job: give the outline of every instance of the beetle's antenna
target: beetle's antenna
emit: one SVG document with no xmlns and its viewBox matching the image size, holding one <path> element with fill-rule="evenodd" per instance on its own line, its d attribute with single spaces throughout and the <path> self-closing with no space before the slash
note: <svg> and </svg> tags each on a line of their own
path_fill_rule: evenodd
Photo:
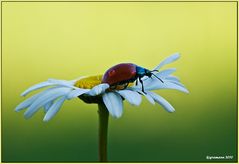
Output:
<svg viewBox="0 0 239 164">
<path fill-rule="evenodd" d="M 152 75 L 156 77 L 158 79 L 163 83 L 164 83 L 163 80 L 154 74 L 152 72 Z"/>
<path fill-rule="evenodd" d="M 159 72 L 159 70 L 153 70 L 150 72 Z"/>
</svg>

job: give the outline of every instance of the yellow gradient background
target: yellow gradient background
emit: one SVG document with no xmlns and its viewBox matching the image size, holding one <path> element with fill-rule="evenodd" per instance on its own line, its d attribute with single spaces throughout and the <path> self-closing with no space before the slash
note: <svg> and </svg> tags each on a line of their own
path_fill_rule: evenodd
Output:
<svg viewBox="0 0 239 164">
<path fill-rule="evenodd" d="M 2 107 L 2 158 L 4 162 L 33 161 L 65 161 L 69 162 L 80 161 L 97 161 L 97 131 L 98 125 L 97 106 L 85 104 L 77 99 L 65 102 L 58 114 L 48 123 L 41 122 L 45 113 L 41 110 L 30 120 L 23 119 L 23 112 L 17 113 L 13 110 L 24 98 L 20 97 L 20 93 L 33 84 L 52 78 L 70 80 L 80 76 L 102 74 L 112 65 L 122 62 L 132 62 L 149 69 L 151 69 L 168 56 L 176 52 L 181 52 L 181 59 L 163 68 L 175 67 L 178 71 L 174 74 L 178 76 L 191 93 L 187 94 L 172 90 L 161 90 L 156 92 L 168 99 L 176 109 L 176 113 L 168 113 L 159 105 L 151 105 L 145 98 L 139 107 L 130 106 L 127 102 L 124 102 L 124 113 L 121 119 L 114 119 L 110 116 L 109 129 L 109 161 L 120 161 L 133 162 L 144 161 L 148 162 L 179 161 L 207 161 L 206 156 L 220 156 L 232 155 L 233 159 L 225 160 L 234 162 L 237 158 L 236 147 L 236 109 L 236 13 L 236 3 L 232 2 L 157 2 L 153 3 L 121 2 L 71 2 L 2 2 L 3 48 L 2 62 L 3 66 L 2 93 L 3 98 Z"/>
</svg>

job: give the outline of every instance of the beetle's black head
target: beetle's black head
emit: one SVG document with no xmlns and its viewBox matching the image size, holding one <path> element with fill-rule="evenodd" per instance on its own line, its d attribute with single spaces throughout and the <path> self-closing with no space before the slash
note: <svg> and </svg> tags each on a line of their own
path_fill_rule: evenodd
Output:
<svg viewBox="0 0 239 164">
<path fill-rule="evenodd" d="M 158 79 L 163 83 L 163 80 L 156 76 L 153 72 L 158 72 L 158 70 L 152 70 L 152 71 L 142 67 L 138 66 L 136 66 L 137 77 L 138 76 L 140 78 L 144 76 L 146 76 L 150 78 L 151 78 L 152 75 Z"/>
<path fill-rule="evenodd" d="M 141 77 L 146 76 L 151 77 L 152 73 L 151 75 L 151 71 L 139 66 L 136 66 L 136 72 L 138 77 Z"/>
<path fill-rule="evenodd" d="M 152 72 L 152 71 L 145 69 L 145 76 L 151 77 L 153 73 Z"/>
<path fill-rule="evenodd" d="M 155 77 L 163 83 L 164 83 L 163 80 L 153 73 L 154 72 L 160 72 L 157 70 L 152 70 L 151 72 L 150 70 L 151 76 L 150 77 L 153 75 Z"/>
<path fill-rule="evenodd" d="M 160 72 L 157 70 L 151 70 L 153 71 L 149 70 L 146 69 L 145 72 L 145 76 L 148 76 L 150 79 L 152 75 L 153 76 L 155 77 L 163 83 L 164 83 L 162 79 L 160 78 L 155 74 L 152 72 Z"/>
<path fill-rule="evenodd" d="M 154 70 L 152 71 L 142 67 L 138 66 L 136 66 L 136 71 L 138 76 L 141 77 L 146 76 L 151 77 L 153 73 L 152 72 L 156 71 Z"/>
</svg>

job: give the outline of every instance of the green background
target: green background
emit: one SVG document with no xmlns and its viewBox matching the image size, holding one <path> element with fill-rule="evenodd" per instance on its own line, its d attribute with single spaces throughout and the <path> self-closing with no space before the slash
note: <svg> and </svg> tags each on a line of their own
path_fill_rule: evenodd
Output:
<svg viewBox="0 0 239 164">
<path fill-rule="evenodd" d="M 23 119 L 23 112 L 17 113 L 13 110 L 24 98 L 20 97 L 20 93 L 33 84 L 52 78 L 71 80 L 79 76 L 101 74 L 113 65 L 122 62 L 132 62 L 150 69 L 157 65 L 161 60 L 175 52 L 181 52 L 180 60 L 165 67 L 174 67 L 178 69 L 175 75 L 179 76 L 190 92 L 186 94 L 171 90 L 161 90 L 157 92 L 168 100 L 176 109 L 176 113 L 168 113 L 159 105 L 151 105 L 145 98 L 139 107 L 134 107 L 124 101 L 124 114 L 119 120 L 111 117 L 109 121 L 108 154 L 109 161 L 146 162 L 154 161 L 158 162 L 169 161 L 208 161 L 205 156 L 221 156 L 232 155 L 234 159 L 226 161 L 237 161 L 237 131 L 236 44 L 236 2 L 157 2 L 153 3 L 113 2 L 88 3 L 84 2 L 62 3 L 42 2 L 3 2 L 2 6 L 3 30 L 2 36 L 3 48 L 2 62 L 3 66 L 2 83 L 2 160 L 6 162 L 29 161 L 65 161 L 69 162 L 76 161 L 97 161 L 97 145 L 98 125 L 97 106 L 85 104 L 77 99 L 65 102 L 58 114 L 48 123 L 41 122 L 45 113 L 41 110 L 30 120 Z"/>
</svg>

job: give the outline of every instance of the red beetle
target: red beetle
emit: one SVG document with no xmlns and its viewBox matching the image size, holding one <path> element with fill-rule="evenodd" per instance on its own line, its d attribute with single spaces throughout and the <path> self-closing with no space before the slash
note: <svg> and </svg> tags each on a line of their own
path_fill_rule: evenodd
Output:
<svg viewBox="0 0 239 164">
<path fill-rule="evenodd" d="M 106 83 L 109 84 L 111 89 L 116 89 L 118 85 L 123 85 L 123 89 L 125 89 L 128 85 L 131 81 L 132 82 L 136 81 L 136 85 L 137 85 L 137 81 L 135 80 L 139 79 L 139 80 L 142 85 L 142 90 L 145 94 L 144 89 L 143 82 L 141 78 L 145 76 L 151 77 L 153 75 L 157 78 L 163 83 L 163 81 L 158 77 L 154 74 L 151 72 L 157 71 L 159 70 L 153 70 L 151 71 L 145 68 L 144 68 L 132 63 L 122 63 L 117 65 L 116 65 L 107 70 L 103 76 L 102 83 Z"/>
</svg>

